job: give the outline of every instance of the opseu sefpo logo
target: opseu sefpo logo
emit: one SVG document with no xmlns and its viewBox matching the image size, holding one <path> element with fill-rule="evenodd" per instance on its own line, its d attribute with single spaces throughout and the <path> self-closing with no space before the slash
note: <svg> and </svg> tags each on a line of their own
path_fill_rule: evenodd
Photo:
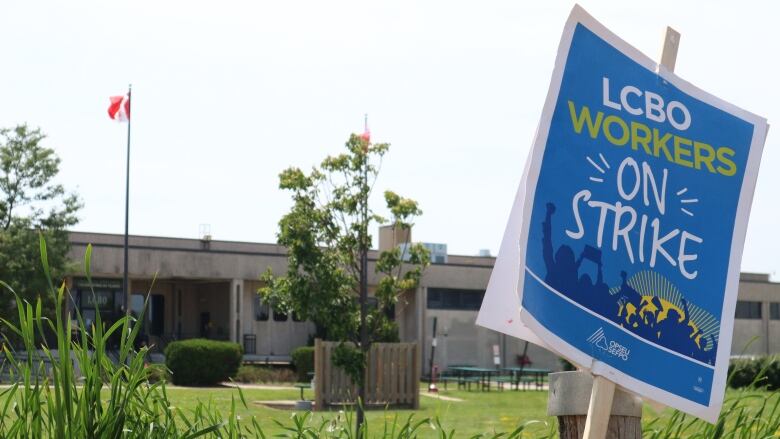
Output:
<svg viewBox="0 0 780 439">
<path fill-rule="evenodd" d="M 630 350 L 615 341 L 609 341 L 606 336 L 602 327 L 598 328 L 591 336 L 586 339 L 587 342 L 592 344 L 611 355 L 621 358 L 624 361 L 628 361 Z"/>
</svg>

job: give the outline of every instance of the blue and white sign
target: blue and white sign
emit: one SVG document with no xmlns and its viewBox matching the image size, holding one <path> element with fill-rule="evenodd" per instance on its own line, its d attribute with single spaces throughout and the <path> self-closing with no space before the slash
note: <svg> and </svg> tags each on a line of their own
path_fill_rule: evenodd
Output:
<svg viewBox="0 0 780 439">
<path fill-rule="evenodd" d="M 478 323 L 507 333 L 530 332 L 553 351 L 633 392 L 713 422 L 722 408 L 745 231 L 767 127 L 765 120 L 714 97 L 685 82 L 614 35 L 576 6 L 564 29 L 549 93 L 520 193 L 509 225 L 496 266 L 505 266 L 501 258 L 514 260 L 519 269 L 494 272 Z M 511 295 L 519 307 L 517 322 L 498 308 L 490 309 L 491 295 Z"/>
</svg>

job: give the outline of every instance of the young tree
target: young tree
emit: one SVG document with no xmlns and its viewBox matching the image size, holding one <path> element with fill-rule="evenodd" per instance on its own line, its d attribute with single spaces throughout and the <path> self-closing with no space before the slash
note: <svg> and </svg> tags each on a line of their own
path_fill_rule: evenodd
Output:
<svg viewBox="0 0 780 439">
<path fill-rule="evenodd" d="M 60 160 L 52 149 L 40 146 L 45 136 L 39 129 L 31 129 L 26 125 L 19 125 L 13 128 L 0 129 L 0 279 L 7 283 L 18 294 L 32 303 L 40 295 L 44 307 L 50 314 L 54 308 L 53 298 L 46 294 L 47 287 L 40 260 L 39 233 L 45 237 L 48 249 L 48 258 L 55 275 L 63 276 L 68 266 L 67 255 L 69 244 L 66 228 L 77 223 L 77 211 L 82 206 L 77 196 L 66 192 L 63 186 L 53 181 L 59 172 Z M 0 312 L 3 317 L 15 319 L 16 312 L 12 294 L 3 287 L 0 291 Z"/>
<path fill-rule="evenodd" d="M 368 306 L 361 299 L 361 287 L 369 274 L 363 258 L 373 241 L 369 231 L 374 223 L 387 225 L 388 221 L 377 214 L 367 205 L 383 159 L 390 145 L 385 143 L 370 143 L 368 137 L 352 134 L 346 144 L 346 152 L 336 156 L 327 157 L 318 168 L 314 167 L 308 174 L 297 168 L 290 168 L 280 173 L 280 188 L 291 191 L 294 205 L 279 223 L 278 243 L 288 249 L 288 269 L 285 276 L 276 277 L 269 270 L 262 276 L 266 286 L 259 291 L 263 299 L 273 306 L 314 322 L 320 333 L 329 339 L 342 342 L 334 354 L 334 363 L 345 370 L 358 387 L 358 398 L 362 401 L 365 395 L 364 371 L 368 349 L 373 342 L 398 340 L 398 326 L 388 315 L 402 293 L 416 288 L 429 261 L 428 251 L 420 244 L 406 246 L 403 255 L 400 247 L 381 252 L 374 268 L 379 278 L 374 291 L 375 305 Z M 410 229 L 414 218 L 422 213 L 415 201 L 386 190 L 384 197 L 386 206 L 392 216 L 390 223 L 400 229 Z M 357 415 L 358 429 L 362 425 L 363 409 L 358 403 Z"/>
</svg>

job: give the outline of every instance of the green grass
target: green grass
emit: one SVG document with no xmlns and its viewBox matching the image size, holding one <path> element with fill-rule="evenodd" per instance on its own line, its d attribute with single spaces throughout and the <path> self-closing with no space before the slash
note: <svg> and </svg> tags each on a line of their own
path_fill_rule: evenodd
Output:
<svg viewBox="0 0 780 439">
<path fill-rule="evenodd" d="M 469 437 L 479 434 L 490 436 L 496 432 L 510 432 L 528 420 L 546 420 L 555 426 L 555 419 L 546 417 L 547 392 L 535 391 L 493 391 L 489 392 L 442 390 L 440 395 L 462 399 L 464 401 L 456 402 L 421 396 L 419 410 L 401 409 L 372 409 L 367 412 L 370 432 L 384 428 L 385 423 L 402 425 L 411 414 L 419 421 L 426 418 L 438 419 L 447 431 L 456 430 L 456 437 Z M 294 389 L 243 389 L 242 392 L 248 406 L 236 405 L 236 415 L 247 421 L 255 417 L 268 437 L 283 432 L 283 428 L 276 422 L 289 426 L 294 410 L 273 409 L 258 403 L 258 401 L 291 400 L 300 400 L 300 390 Z M 166 392 L 171 406 L 189 416 L 201 403 L 222 410 L 225 417 L 234 400 L 239 398 L 238 390 L 230 388 L 204 388 L 167 386 Z M 324 412 L 314 412 L 310 420 L 315 426 L 326 420 L 331 420 L 339 417 L 343 420 L 348 414 L 334 408 Z M 431 422 L 419 429 L 420 437 L 437 437 L 439 432 Z M 529 433 L 523 437 L 536 437 L 536 433 L 548 432 L 550 427 L 541 424 L 529 426 Z M 304 397 L 309 400 L 314 399 L 313 390 L 304 390 Z M 105 388 L 102 392 L 107 398 L 110 392 Z M 6 399 L 0 395 L 0 406 Z"/>
<path fill-rule="evenodd" d="M 371 410 L 367 413 L 370 430 L 381 429 L 386 421 L 392 423 L 396 417 L 398 425 L 405 421 L 408 416 L 413 414 L 415 419 L 438 418 L 447 431 L 455 429 L 456 437 L 469 437 L 479 434 L 490 436 L 495 432 L 510 432 L 523 423 L 534 420 L 541 423 L 529 426 L 523 437 L 545 436 L 551 429 L 557 430 L 556 418 L 546 416 L 547 391 L 502 391 L 481 392 L 449 389 L 440 391 L 440 395 L 462 399 L 460 403 L 421 396 L 419 410 Z M 296 400 L 300 398 L 300 390 L 243 389 L 248 408 L 237 407 L 237 414 L 246 420 L 255 416 L 269 436 L 283 431 L 275 421 L 288 425 L 294 411 L 268 408 L 255 401 L 283 400 Z M 227 407 L 238 391 L 227 388 L 180 388 L 170 387 L 167 392 L 171 402 L 181 410 L 192 410 L 200 402 L 206 403 L 210 400 L 217 407 Z M 666 409 L 659 413 L 645 404 L 643 416 L 644 428 L 663 430 L 675 416 L 675 411 Z M 740 404 L 757 408 L 763 399 L 773 394 L 765 391 L 743 391 L 728 390 L 727 403 L 739 398 Z M 314 412 L 311 421 L 315 424 L 344 415 L 335 409 L 327 412 Z M 430 426 L 424 426 L 418 431 L 421 437 L 438 437 L 439 433 Z M 693 419 L 689 418 L 683 421 L 674 418 L 674 425 L 686 423 Z M 313 392 L 307 389 L 304 394 L 307 399 L 313 399 Z M 658 437 L 666 436 L 663 431 Z"/>
<path fill-rule="evenodd" d="M 384 421 L 392 422 L 397 414 L 399 424 L 405 421 L 408 416 L 413 414 L 416 419 L 438 418 L 447 430 L 456 430 L 456 437 L 469 437 L 479 433 L 506 432 L 514 430 L 521 423 L 530 420 L 546 420 L 547 392 L 533 391 L 519 391 L 489 392 L 442 390 L 441 395 L 463 399 L 463 402 L 454 402 L 420 396 L 420 410 L 391 410 L 377 409 L 368 411 L 369 428 L 373 430 L 384 426 Z M 243 418 L 256 417 L 267 433 L 275 434 L 282 431 L 273 420 L 288 424 L 293 411 L 268 408 L 254 402 L 265 400 L 297 400 L 301 397 L 298 389 L 286 390 L 243 389 L 244 397 L 249 408 L 237 407 L 237 414 Z M 214 405 L 226 407 L 230 405 L 231 397 L 237 394 L 237 390 L 224 388 L 173 388 L 168 388 L 168 395 L 172 403 L 180 409 L 191 410 L 200 402 L 212 401 Z M 338 408 L 331 411 L 313 413 L 314 423 L 340 416 Z M 422 437 L 433 437 L 438 434 L 428 426 L 421 429 Z M 307 399 L 313 399 L 313 392 L 307 389 L 304 394 Z M 533 431 L 538 431 L 541 426 L 529 427 Z"/>
<path fill-rule="evenodd" d="M 455 437 L 469 437 L 480 434 L 490 437 L 494 432 L 510 432 L 520 425 L 529 421 L 541 421 L 528 426 L 522 437 L 530 438 L 544 436 L 558 427 L 555 418 L 546 416 L 547 391 L 502 391 L 481 392 L 449 389 L 440 391 L 440 395 L 462 399 L 458 402 L 420 396 L 420 410 L 398 409 L 377 409 L 368 411 L 369 430 L 376 432 L 384 428 L 385 423 L 401 425 L 411 414 L 416 419 L 438 419 L 447 431 L 455 430 Z M 268 408 L 257 401 L 296 400 L 300 399 L 300 390 L 292 388 L 282 389 L 242 389 L 247 406 L 236 405 L 236 415 L 249 422 L 254 416 L 268 437 L 284 432 L 280 425 L 289 426 L 295 411 Z M 222 415 L 226 417 L 234 399 L 238 399 L 238 390 L 230 388 L 193 388 L 169 386 L 166 392 L 171 405 L 186 415 L 191 415 L 201 403 L 222 410 Z M 663 430 L 676 415 L 670 408 L 658 413 L 646 405 L 644 409 L 643 422 L 645 428 Z M 742 405 L 757 408 L 763 399 L 773 394 L 765 391 L 743 391 L 728 390 L 727 402 L 738 398 Z M 312 425 L 318 425 L 323 421 L 339 418 L 343 419 L 348 415 L 335 408 L 325 412 L 315 412 L 309 420 Z M 418 430 L 420 438 L 439 437 L 439 428 L 429 423 Z M 693 419 L 674 419 L 673 425 L 685 425 Z M 314 396 L 312 390 L 304 390 L 305 399 L 311 400 Z M 666 436 L 665 431 L 655 437 L 679 437 L 676 435 Z M 682 437 L 696 436 L 694 433 L 687 434 L 680 433 Z M 108 398 L 108 390 L 104 389 L 102 393 Z M 0 396 L 0 406 L 4 403 L 4 398 Z"/>
</svg>

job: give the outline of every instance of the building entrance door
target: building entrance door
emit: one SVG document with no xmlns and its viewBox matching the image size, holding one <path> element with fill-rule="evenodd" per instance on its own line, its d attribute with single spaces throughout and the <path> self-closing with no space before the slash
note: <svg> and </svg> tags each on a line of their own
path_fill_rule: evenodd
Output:
<svg viewBox="0 0 780 439">
<path fill-rule="evenodd" d="M 200 315 L 200 336 L 203 338 L 209 338 L 210 334 L 211 324 L 211 317 L 210 312 L 202 312 Z"/>
</svg>

